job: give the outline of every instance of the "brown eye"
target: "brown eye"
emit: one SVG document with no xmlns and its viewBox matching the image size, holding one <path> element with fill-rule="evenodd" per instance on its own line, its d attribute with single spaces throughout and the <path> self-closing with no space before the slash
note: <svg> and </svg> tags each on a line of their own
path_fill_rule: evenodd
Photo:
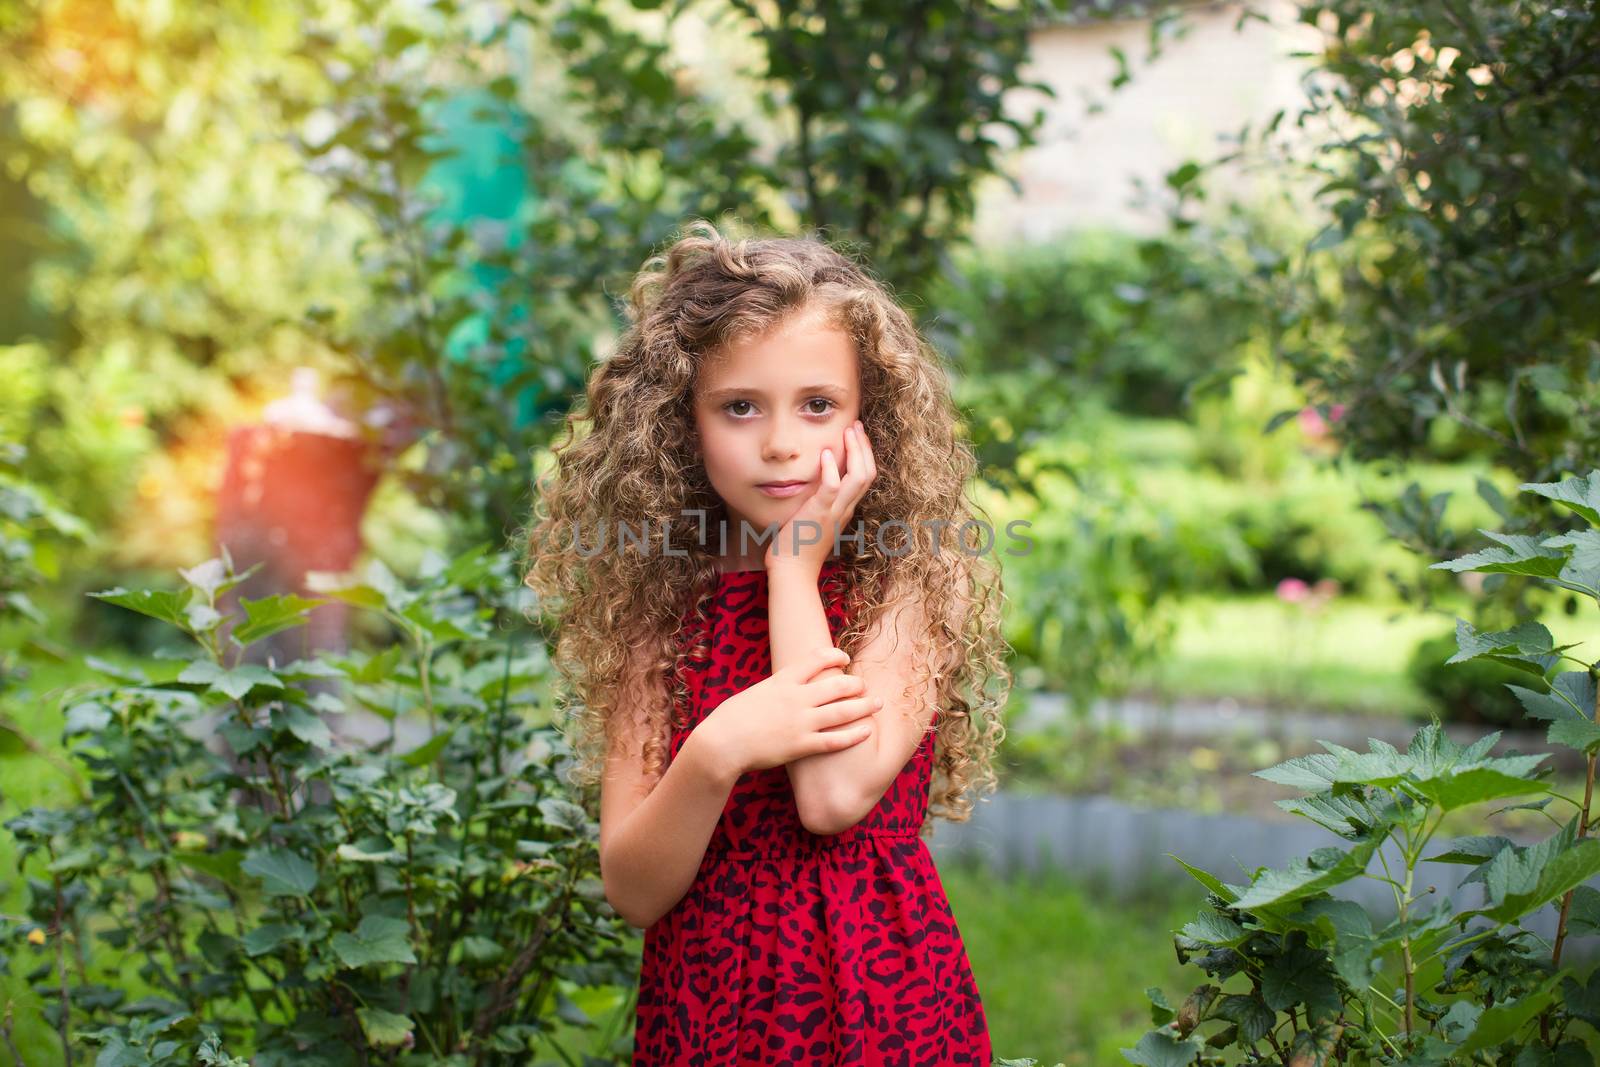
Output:
<svg viewBox="0 0 1600 1067">
<path fill-rule="evenodd" d="M 736 400 L 723 405 L 723 410 L 736 415 L 738 414 L 730 410 L 737 405 L 747 405 L 750 403 L 745 400 Z"/>
<path fill-rule="evenodd" d="M 819 402 L 829 406 L 823 411 L 812 411 L 813 414 L 827 414 L 835 406 L 833 401 L 823 397 L 815 397 L 807 402 L 808 406 L 813 405 Z"/>
</svg>

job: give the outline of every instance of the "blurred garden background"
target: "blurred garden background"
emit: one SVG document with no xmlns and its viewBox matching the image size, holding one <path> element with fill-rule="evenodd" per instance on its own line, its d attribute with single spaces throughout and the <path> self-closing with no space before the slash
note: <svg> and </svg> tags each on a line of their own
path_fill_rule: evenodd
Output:
<svg viewBox="0 0 1600 1067">
<path fill-rule="evenodd" d="M 936 853 L 982 992 L 997 1055 L 1069 1064 L 1196 1062 L 1196 1014 L 1235 1029 L 1209 1056 L 1336 1048 L 1323 1005 L 1374 1040 L 1369 1062 L 1591 1063 L 1600 1005 L 1580 939 L 1600 932 L 1587 820 L 1596 749 L 1592 674 L 1554 675 L 1559 657 L 1593 663 L 1600 634 L 1600 481 L 1569 487 L 1600 465 L 1600 13 L 1593 2 L 1200 3 L 451 0 L 179 3 L 173 0 L 0 0 L 0 909 L 0 1064 L 626 1064 L 640 940 L 598 892 L 597 800 L 571 790 L 545 702 L 547 621 L 517 582 L 516 535 L 561 417 L 622 326 L 619 298 L 642 261 L 695 217 L 747 234 L 820 229 L 890 281 L 947 361 L 984 476 L 972 490 L 997 525 L 1027 519 L 1033 550 L 1003 560 L 1015 679 L 997 803 L 938 833 Z M 1276 948 L 1246 942 L 1218 887 L 1190 874 L 1139 828 L 1216 816 L 1172 851 L 1228 883 L 1253 884 L 1244 856 L 1277 825 L 1302 828 L 1284 849 L 1371 845 L 1371 823 L 1283 802 L 1300 778 L 1252 773 L 1337 744 L 1405 743 L 1435 719 L 1461 743 L 1499 729 L 1498 762 L 1474 749 L 1470 796 L 1429 792 L 1438 765 L 1340 780 L 1410 793 L 1388 813 L 1414 864 L 1432 832 L 1463 839 L 1447 862 L 1478 864 L 1496 924 L 1543 912 L 1549 928 L 1458 935 L 1392 878 L 1398 923 L 1331 952 L 1314 939 L 1355 937 L 1343 912 L 1269 923 Z M 1077 830 L 1068 798 L 1125 829 L 1113 854 Z M 1191 997 L 1208 979 L 1186 953 L 1217 944 L 1206 970 L 1227 995 Z M 1302 864 L 1292 899 L 1304 904 L 1322 887 Z"/>
</svg>

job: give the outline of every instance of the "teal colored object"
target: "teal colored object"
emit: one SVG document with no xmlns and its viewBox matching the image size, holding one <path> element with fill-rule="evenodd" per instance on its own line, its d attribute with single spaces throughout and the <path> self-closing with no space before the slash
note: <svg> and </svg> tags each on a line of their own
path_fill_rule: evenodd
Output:
<svg viewBox="0 0 1600 1067">
<path fill-rule="evenodd" d="M 447 150 L 455 153 L 432 164 L 420 187 L 440 200 L 429 221 L 456 224 L 477 220 L 507 222 L 507 244 L 513 248 L 521 241 L 521 229 L 514 221 L 536 207 L 538 201 L 529 176 L 520 161 L 520 142 L 528 120 L 519 110 L 486 91 L 470 90 L 439 103 L 428 120 L 432 131 L 423 143 L 429 151 Z M 446 358 L 461 363 L 473 359 L 475 350 L 489 339 L 490 317 L 480 312 L 460 321 L 445 342 Z M 495 386 L 502 386 L 525 369 L 523 343 L 514 339 L 491 369 L 490 378 Z M 516 396 L 516 426 L 528 426 L 543 415 L 542 388 L 532 384 Z M 505 280 L 505 270 L 481 264 L 471 267 L 471 277 L 464 284 L 492 289 Z M 521 306 L 509 310 L 514 316 L 528 313 Z"/>
<path fill-rule="evenodd" d="M 467 91 L 442 102 L 428 119 L 432 132 L 423 144 L 430 150 L 452 150 L 455 155 L 435 162 L 421 183 L 424 191 L 442 193 L 443 201 L 433 214 L 434 221 L 463 221 L 471 218 L 511 220 L 532 193 L 527 175 L 519 160 L 519 140 L 527 120 L 515 109 L 486 91 Z"/>
</svg>

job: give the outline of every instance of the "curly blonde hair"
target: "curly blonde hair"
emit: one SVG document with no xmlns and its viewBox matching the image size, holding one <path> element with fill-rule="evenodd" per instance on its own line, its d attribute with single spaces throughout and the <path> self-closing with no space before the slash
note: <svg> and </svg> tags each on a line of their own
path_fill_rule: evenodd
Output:
<svg viewBox="0 0 1600 1067">
<path fill-rule="evenodd" d="M 565 418 L 565 436 L 552 446 L 553 468 L 540 480 L 527 537 L 526 582 L 557 626 L 551 657 L 562 679 L 553 704 L 578 758 L 571 779 L 582 788 L 598 783 L 610 745 L 624 740 L 652 779 L 664 772 L 672 723 L 684 726 L 682 659 L 694 653 L 680 638 L 685 620 L 703 613 L 716 589 L 717 562 L 702 532 L 726 512 L 697 457 L 693 397 L 700 369 L 726 345 L 762 334 L 798 312 L 821 308 L 828 323 L 851 337 L 860 361 L 861 419 L 873 446 L 878 474 L 852 515 L 866 538 L 839 547 L 849 622 L 837 641 L 852 657 L 893 602 L 920 606 L 926 625 L 917 642 L 919 678 L 904 696 L 923 692 L 936 675 L 935 775 L 924 834 L 936 815 L 958 822 L 969 818 L 975 791 L 994 792 L 993 758 L 1005 731 L 1002 716 L 1011 681 L 1000 623 L 1002 591 L 998 564 L 962 541 L 963 525 L 976 519 L 965 493 L 977 466 L 971 448 L 960 436 L 945 367 L 883 284 L 841 252 L 813 236 L 732 241 L 703 219 L 692 224 L 664 253 L 648 259 L 632 284 L 625 312 L 629 321 L 612 354 L 593 368 L 582 404 Z M 617 524 L 644 532 L 636 551 L 578 551 L 579 533 Z M 934 542 L 925 548 L 911 530 L 933 530 Z"/>
</svg>

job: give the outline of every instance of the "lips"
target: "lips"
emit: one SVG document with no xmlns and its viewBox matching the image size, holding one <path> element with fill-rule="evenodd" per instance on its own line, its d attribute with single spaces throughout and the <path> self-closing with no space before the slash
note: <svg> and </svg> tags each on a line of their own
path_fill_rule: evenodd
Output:
<svg viewBox="0 0 1600 1067">
<path fill-rule="evenodd" d="M 787 482 L 761 483 L 757 488 L 767 497 L 777 499 L 788 498 L 798 495 L 805 490 L 809 483 L 805 481 L 785 481 Z"/>
</svg>

